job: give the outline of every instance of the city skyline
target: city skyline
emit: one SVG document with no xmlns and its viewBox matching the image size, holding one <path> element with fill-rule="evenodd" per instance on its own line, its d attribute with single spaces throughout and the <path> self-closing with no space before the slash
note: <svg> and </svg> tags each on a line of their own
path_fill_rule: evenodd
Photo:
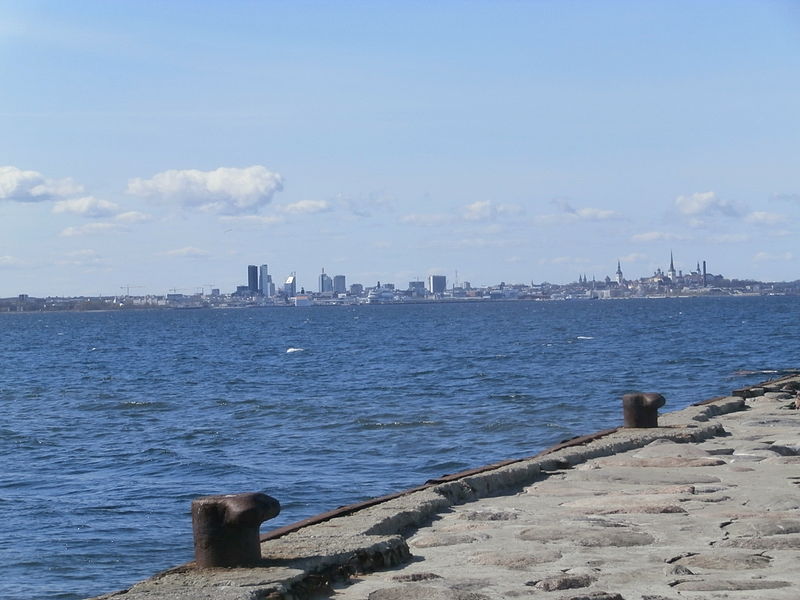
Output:
<svg viewBox="0 0 800 600">
<path fill-rule="evenodd" d="M 765 281 L 738 277 L 734 274 L 716 273 L 707 268 L 707 261 L 698 259 L 693 267 L 685 270 L 675 266 L 674 252 L 670 251 L 667 266 L 658 266 L 649 274 L 626 274 L 621 260 L 617 260 L 615 270 L 599 274 L 579 273 L 576 277 L 555 281 L 498 281 L 475 285 L 469 281 L 458 278 L 458 271 L 452 277 L 442 273 L 428 275 L 424 280 L 392 281 L 385 279 L 371 282 L 349 281 L 346 273 L 330 276 L 323 266 L 315 277 L 316 283 L 307 286 L 297 278 L 297 273 L 292 271 L 284 278 L 279 275 L 276 283 L 267 264 L 241 266 L 241 280 L 229 289 L 214 287 L 208 284 L 190 289 L 173 288 L 159 292 L 136 292 L 141 286 L 119 285 L 119 291 L 108 294 L 80 294 L 72 297 L 122 297 L 167 296 L 182 297 L 214 295 L 248 297 L 262 297 L 268 300 L 278 297 L 289 298 L 298 295 L 342 295 L 361 294 L 367 290 L 389 288 L 421 294 L 439 295 L 450 290 L 463 288 L 475 290 L 502 287 L 552 286 L 560 288 L 576 284 L 591 288 L 596 281 L 599 285 L 638 285 L 647 282 L 653 283 L 662 279 L 680 287 L 690 282 L 696 287 L 714 287 L 719 280 L 731 282 L 767 284 L 797 284 L 800 279 Z M 34 295 L 22 292 L 4 298 L 27 297 L 71 297 L 57 294 Z M 707 284 L 706 273 L 710 279 Z"/>
<path fill-rule="evenodd" d="M 241 264 L 268 265 L 276 289 L 294 272 L 298 288 L 317 290 L 320 268 L 358 283 L 425 281 L 433 274 L 485 286 L 499 282 L 572 281 L 580 274 L 614 277 L 617 259 L 631 276 L 649 276 L 675 249 L 675 268 L 688 272 L 706 258 L 712 271 L 741 279 L 792 281 L 800 278 L 800 184 L 797 101 L 800 96 L 800 5 L 792 2 L 557 3 L 344 3 L 199 3 L 0 2 L 0 66 L 9 84 L 0 100 L 0 296 L 151 294 L 242 286 Z"/>
</svg>

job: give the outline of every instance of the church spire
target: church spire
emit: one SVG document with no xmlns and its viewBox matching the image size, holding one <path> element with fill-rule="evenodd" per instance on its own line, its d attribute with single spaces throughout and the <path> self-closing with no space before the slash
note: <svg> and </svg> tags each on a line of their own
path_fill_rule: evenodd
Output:
<svg viewBox="0 0 800 600">
<path fill-rule="evenodd" d="M 674 267 L 673 253 L 671 249 L 670 254 L 670 266 L 668 272 L 669 277 L 674 281 L 676 278 L 676 271 Z"/>
</svg>

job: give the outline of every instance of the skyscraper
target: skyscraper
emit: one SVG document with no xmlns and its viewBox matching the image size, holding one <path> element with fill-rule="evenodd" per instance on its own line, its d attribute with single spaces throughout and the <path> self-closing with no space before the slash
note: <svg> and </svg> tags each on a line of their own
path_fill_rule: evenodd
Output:
<svg viewBox="0 0 800 600">
<path fill-rule="evenodd" d="M 271 292 L 272 284 L 272 280 L 271 276 L 268 272 L 268 265 L 262 264 L 260 267 L 259 292 L 265 297 L 269 297 L 273 294 Z"/>
<path fill-rule="evenodd" d="M 440 275 L 428 275 L 428 291 L 432 294 L 442 294 L 446 289 L 446 276 Z"/>
<path fill-rule="evenodd" d="M 333 284 L 331 278 L 325 273 L 323 268 L 321 273 L 319 276 L 319 283 L 318 290 L 320 293 L 331 292 L 333 291 Z"/>
<path fill-rule="evenodd" d="M 339 294 L 346 293 L 346 277 L 343 275 L 336 275 L 333 279 L 333 289 L 334 293 Z"/>
<path fill-rule="evenodd" d="M 286 279 L 284 286 L 284 292 L 287 297 L 291 298 L 296 296 L 296 278 L 294 273 Z"/>
<path fill-rule="evenodd" d="M 258 280 L 258 267 L 255 265 L 248 265 L 248 288 L 250 292 L 254 294 L 258 293 L 259 289 Z"/>
</svg>

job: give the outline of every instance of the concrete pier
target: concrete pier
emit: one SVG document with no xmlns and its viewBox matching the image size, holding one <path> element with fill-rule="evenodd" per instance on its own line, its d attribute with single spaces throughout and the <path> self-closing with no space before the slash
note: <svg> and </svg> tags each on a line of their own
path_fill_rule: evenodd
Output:
<svg viewBox="0 0 800 600">
<path fill-rule="evenodd" d="M 749 388 L 756 391 L 718 399 L 659 417 L 658 428 L 634 429 L 622 428 L 532 457 L 436 481 L 402 495 L 341 513 L 261 541 L 261 563 L 256 567 L 200 569 L 192 563 L 164 572 L 127 590 L 101 597 L 131 600 L 236 600 L 317 598 L 386 600 L 405 599 L 479 600 L 534 596 L 564 600 L 647 600 L 733 598 L 796 599 L 800 585 L 797 553 L 800 548 L 800 411 L 794 407 L 800 375 Z"/>
</svg>

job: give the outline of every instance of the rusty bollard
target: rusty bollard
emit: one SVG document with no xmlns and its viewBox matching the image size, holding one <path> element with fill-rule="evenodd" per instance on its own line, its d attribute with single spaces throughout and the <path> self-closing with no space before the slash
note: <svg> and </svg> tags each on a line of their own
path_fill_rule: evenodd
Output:
<svg viewBox="0 0 800 600">
<path fill-rule="evenodd" d="M 261 560 L 259 527 L 262 522 L 279 515 L 280 505 L 277 500 L 263 493 L 243 493 L 239 494 L 208 496 L 196 499 L 191 503 L 194 540 L 195 558 L 197 566 L 204 568 L 216 567 L 255 566 Z"/>
<path fill-rule="evenodd" d="M 658 409 L 663 406 L 666 402 L 664 397 L 657 393 L 631 393 L 623 396 L 624 426 L 628 428 L 654 428 L 658 427 Z"/>
</svg>

